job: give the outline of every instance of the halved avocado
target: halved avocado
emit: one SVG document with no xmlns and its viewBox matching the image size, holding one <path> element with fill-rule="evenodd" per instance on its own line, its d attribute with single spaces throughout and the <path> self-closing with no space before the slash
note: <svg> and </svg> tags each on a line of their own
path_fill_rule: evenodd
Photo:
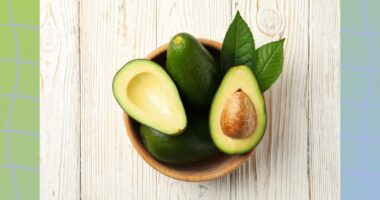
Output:
<svg viewBox="0 0 380 200">
<path fill-rule="evenodd" d="M 116 74 L 113 81 L 113 92 L 117 101 L 124 111 L 128 113 L 133 118 L 139 122 L 169 135 L 179 134 L 186 128 L 187 120 L 184 108 L 177 89 L 174 83 L 161 66 L 149 60 L 142 59 L 138 59 L 129 62 L 122 68 Z"/>
<path fill-rule="evenodd" d="M 211 136 L 214 142 L 219 149 L 225 153 L 230 154 L 240 154 L 245 153 L 253 149 L 261 140 L 265 132 L 267 119 L 266 115 L 265 102 L 255 77 L 251 70 L 246 66 L 237 66 L 229 69 L 222 81 L 213 100 L 211 108 L 209 121 Z"/>
</svg>

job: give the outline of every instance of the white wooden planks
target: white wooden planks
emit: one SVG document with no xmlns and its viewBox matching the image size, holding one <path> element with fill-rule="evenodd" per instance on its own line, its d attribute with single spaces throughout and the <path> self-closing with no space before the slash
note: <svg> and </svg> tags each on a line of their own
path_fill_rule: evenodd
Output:
<svg viewBox="0 0 380 200">
<path fill-rule="evenodd" d="M 81 121 L 86 123 L 82 125 L 81 154 L 82 199 L 154 199 L 156 191 L 156 172 L 146 165 L 132 148 L 127 138 L 122 119 L 122 112 L 114 99 L 111 88 L 113 76 L 119 68 L 129 60 L 143 56 L 156 47 L 155 1 L 104 1 L 100 2 L 88 1 L 82 1 L 80 14 L 81 22 L 81 78 L 82 91 L 81 108 L 82 112 Z"/>
<path fill-rule="evenodd" d="M 41 44 L 40 49 L 40 69 L 41 73 L 40 82 L 40 97 L 41 101 L 40 112 L 40 184 L 40 199 L 80 199 L 80 127 L 81 123 L 80 118 L 80 75 L 79 71 L 80 67 L 79 48 L 79 28 L 78 1 L 74 0 L 65 0 L 61 1 L 43 0 L 40 5 Z"/>
<path fill-rule="evenodd" d="M 312 0 L 310 3 L 310 17 L 309 38 L 310 42 L 309 59 L 309 107 L 309 146 L 310 188 L 310 195 L 311 199 L 340 199 L 340 107 L 340 9 L 339 1 L 318 1 Z"/>
<path fill-rule="evenodd" d="M 339 199 L 339 4 L 337 0 L 327 2 L 292 0 L 281 1 L 271 0 L 252 0 L 195 1 L 175 0 L 162 1 L 154 0 L 142 0 L 93 1 L 87 0 L 54 2 L 50 0 L 42 0 L 41 5 L 41 152 L 41 199 L 153 199 Z M 201 183 L 190 183 L 174 180 L 158 173 L 146 164 L 133 149 L 126 136 L 122 121 L 122 113 L 112 96 L 111 85 L 112 79 L 117 70 L 130 59 L 143 57 L 157 46 L 168 42 L 173 35 L 179 32 L 187 32 L 197 36 L 222 41 L 228 26 L 238 9 L 253 31 L 257 47 L 282 37 L 286 38 L 285 61 L 282 76 L 265 95 L 269 120 L 267 132 L 255 155 L 243 166 L 231 175 L 212 181 Z"/>
</svg>

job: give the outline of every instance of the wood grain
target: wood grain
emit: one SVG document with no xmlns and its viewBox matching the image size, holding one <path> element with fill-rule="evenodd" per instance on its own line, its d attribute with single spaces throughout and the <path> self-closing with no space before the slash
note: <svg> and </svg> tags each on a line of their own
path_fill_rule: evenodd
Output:
<svg viewBox="0 0 380 200">
<path fill-rule="evenodd" d="M 50 0 L 42 0 L 40 6 L 41 19 L 40 24 L 41 28 L 40 33 L 41 36 L 40 57 L 40 97 L 41 101 L 40 112 L 40 156 L 41 160 L 40 169 L 40 195 L 41 199 L 80 199 L 80 127 L 81 123 L 80 118 L 80 78 L 79 69 L 80 65 L 79 58 L 79 28 L 78 1 L 74 0 L 64 0 L 59 2 Z"/>
<path fill-rule="evenodd" d="M 192 1 L 178 0 L 159 1 L 155 0 L 120 0 L 110 1 L 70 0 L 63 1 L 41 0 L 41 180 L 41 199 L 239 199 L 339 199 L 339 86 L 339 1 L 265 0 L 196 0 Z M 175 180 L 158 173 L 141 159 L 131 145 L 125 133 L 122 112 L 113 97 L 111 89 L 112 78 L 118 69 L 129 60 L 146 56 L 150 51 L 167 42 L 178 32 L 187 32 L 196 36 L 222 41 L 228 26 L 238 9 L 253 31 L 257 47 L 282 37 L 286 37 L 284 70 L 281 77 L 265 95 L 269 122 L 265 137 L 250 160 L 231 175 L 212 181 L 197 183 L 189 183 Z"/>
<path fill-rule="evenodd" d="M 330 0 L 318 1 L 312 0 L 310 3 L 310 15 L 309 39 L 310 43 L 309 54 L 309 98 L 309 159 L 310 199 L 340 199 L 340 125 L 340 22 L 340 6 L 339 1 L 328 1 Z M 325 16 L 329 16 L 327 21 Z"/>
<path fill-rule="evenodd" d="M 156 44 L 155 1 L 89 1 L 83 0 L 80 7 L 81 29 L 81 83 L 82 87 L 81 110 L 81 121 L 85 122 L 81 127 L 81 154 L 82 199 L 154 199 L 156 191 L 156 172 L 146 165 L 131 147 L 123 126 L 122 112 L 113 97 L 111 87 L 114 74 L 126 61 L 146 55 L 150 50 L 154 49 Z"/>
</svg>

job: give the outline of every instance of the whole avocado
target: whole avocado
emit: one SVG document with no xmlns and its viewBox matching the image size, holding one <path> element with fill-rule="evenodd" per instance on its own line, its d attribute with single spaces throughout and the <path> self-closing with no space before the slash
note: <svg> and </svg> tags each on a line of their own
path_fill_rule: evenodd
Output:
<svg viewBox="0 0 380 200">
<path fill-rule="evenodd" d="M 192 107 L 198 109 L 207 108 L 210 104 L 221 79 L 221 75 L 220 70 L 214 58 L 198 40 L 189 34 L 185 33 L 179 33 L 171 39 L 167 52 L 166 69 L 178 87 L 181 94 L 184 98 L 185 102 Z"/>
<path fill-rule="evenodd" d="M 180 135 L 176 136 L 171 136 L 160 132 L 156 130 L 145 125 L 140 125 L 140 134 L 143 144 L 150 154 L 158 160 L 165 163 L 172 164 L 182 164 L 200 161 L 213 156 L 220 152 L 214 144 L 211 138 L 209 131 L 207 118 L 201 118 L 203 117 L 192 115 L 190 118 L 188 126 L 184 133 Z"/>
</svg>

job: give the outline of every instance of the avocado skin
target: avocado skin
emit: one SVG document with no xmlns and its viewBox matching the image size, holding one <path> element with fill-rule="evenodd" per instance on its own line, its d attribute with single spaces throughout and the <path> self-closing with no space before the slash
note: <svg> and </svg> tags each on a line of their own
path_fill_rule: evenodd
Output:
<svg viewBox="0 0 380 200">
<path fill-rule="evenodd" d="M 193 115 L 190 118 L 188 126 L 184 133 L 180 135 L 176 136 L 171 136 L 160 132 L 156 130 L 145 125 L 141 124 L 140 129 L 140 134 L 143 144 L 150 154 L 158 160 L 164 163 L 173 164 L 183 164 L 200 161 L 213 156 L 220 152 L 214 144 L 210 136 L 207 119 L 202 117 Z"/>
<path fill-rule="evenodd" d="M 207 108 L 210 104 L 221 79 L 221 74 L 217 63 L 214 58 L 198 40 L 189 34 L 185 33 L 179 33 L 173 37 L 169 44 L 167 54 L 166 69 L 178 87 L 187 104 L 198 109 Z M 181 38 L 180 42 L 176 41 L 179 37 Z"/>
</svg>

